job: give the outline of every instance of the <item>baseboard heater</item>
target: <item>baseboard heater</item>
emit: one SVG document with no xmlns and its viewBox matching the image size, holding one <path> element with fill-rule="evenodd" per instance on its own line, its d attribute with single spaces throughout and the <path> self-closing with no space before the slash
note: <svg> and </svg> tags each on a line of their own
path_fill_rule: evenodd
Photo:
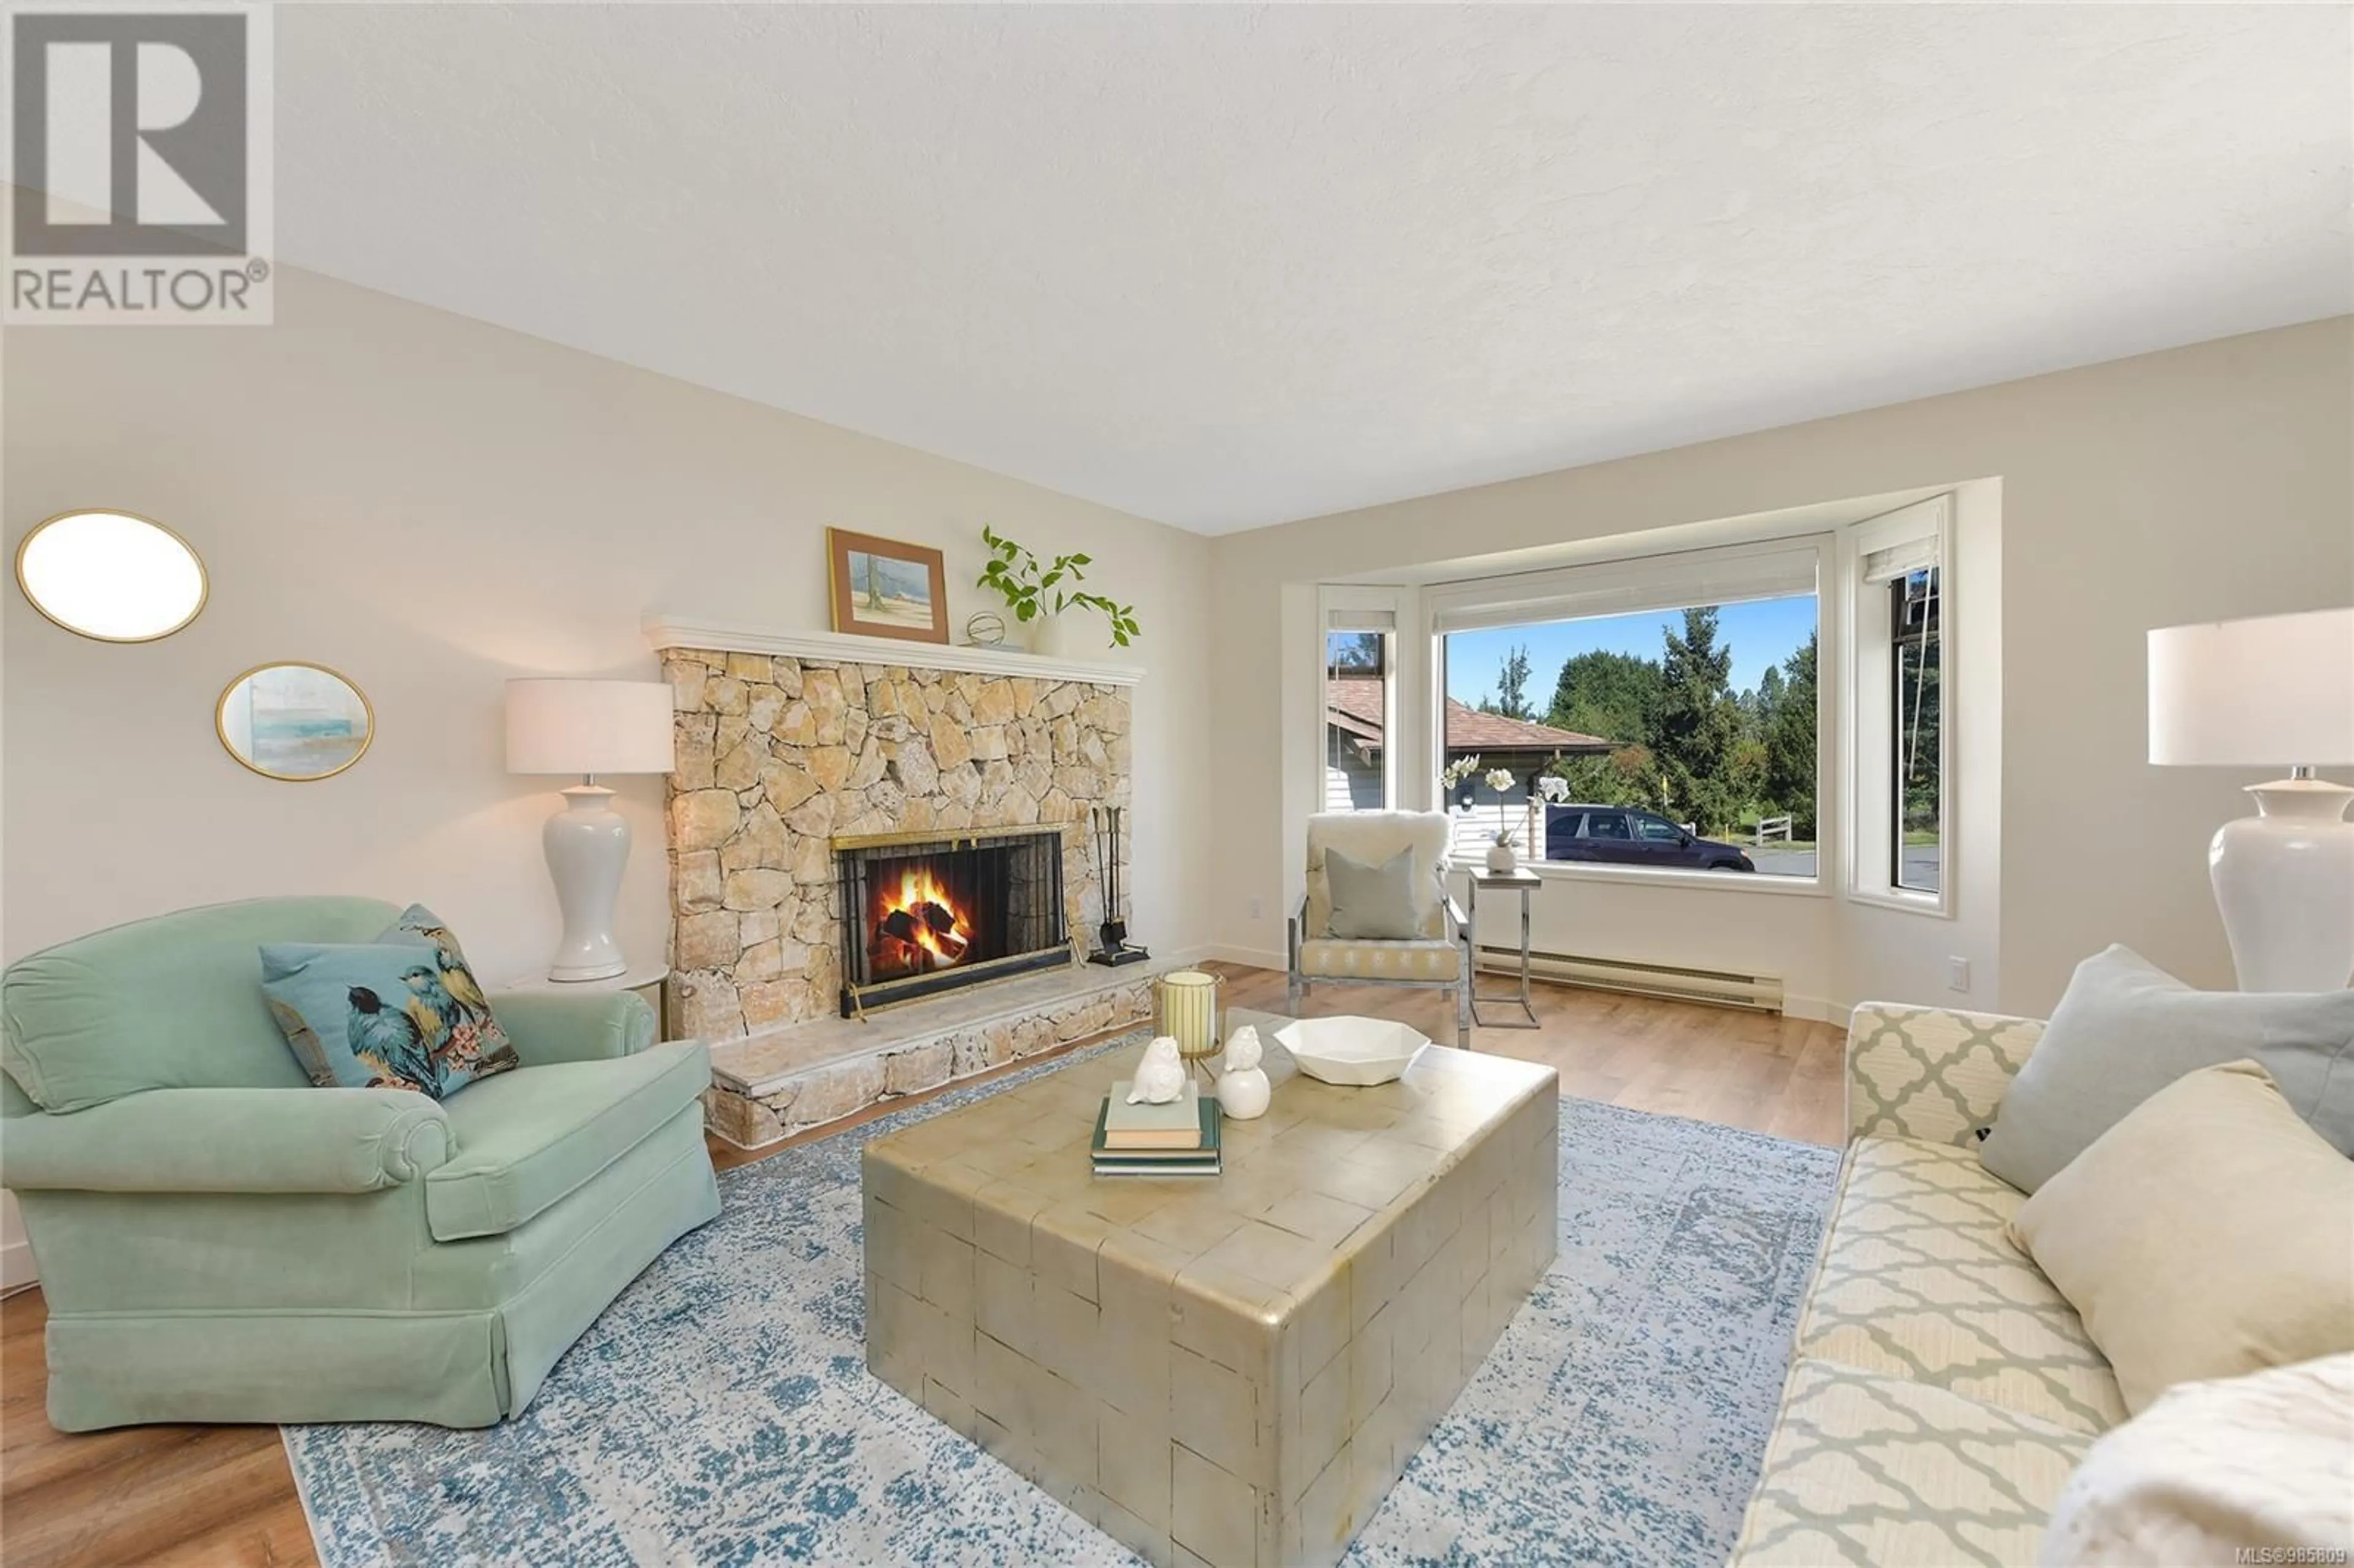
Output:
<svg viewBox="0 0 2354 1568">
<path fill-rule="evenodd" d="M 1532 978 L 1575 986 L 1780 1014 L 1784 1004 L 1784 984 L 1779 978 L 1536 950 L 1530 957 Z M 1484 972 L 1518 975 L 1519 949 L 1482 945 L 1478 950 L 1479 965 Z"/>
</svg>

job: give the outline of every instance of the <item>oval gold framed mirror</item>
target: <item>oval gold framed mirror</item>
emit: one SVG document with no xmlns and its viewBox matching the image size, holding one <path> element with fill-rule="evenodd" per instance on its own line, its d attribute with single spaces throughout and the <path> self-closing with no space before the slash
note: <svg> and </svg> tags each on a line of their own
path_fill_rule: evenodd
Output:
<svg viewBox="0 0 2354 1568">
<path fill-rule="evenodd" d="M 208 597 L 208 578 L 200 556 L 181 535 L 154 520 L 116 509 L 84 509 L 50 516 L 28 532 L 16 552 L 16 573 L 21 591 L 37 610 L 58 627 L 91 640 L 125 643 L 158 641 L 185 628 L 201 612 Z"/>
<path fill-rule="evenodd" d="M 314 781 L 334 776 L 353 767 L 372 745 L 374 712 L 365 694 L 343 674 L 325 666 L 303 662 L 279 662 L 258 666 L 240 674 L 224 689 L 217 705 L 217 732 L 223 746 L 239 763 L 263 777 L 283 781 Z"/>
</svg>

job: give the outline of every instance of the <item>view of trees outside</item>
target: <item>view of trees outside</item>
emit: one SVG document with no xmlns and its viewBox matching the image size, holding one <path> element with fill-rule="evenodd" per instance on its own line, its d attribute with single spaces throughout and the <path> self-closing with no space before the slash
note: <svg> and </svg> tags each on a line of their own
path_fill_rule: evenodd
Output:
<svg viewBox="0 0 2354 1568">
<path fill-rule="evenodd" d="M 1479 708 L 1616 741 L 1609 754 L 1564 759 L 1550 769 L 1567 781 L 1571 801 L 1648 809 L 1710 837 L 1744 843 L 1762 872 L 1811 876 L 1815 868 L 1819 693 L 1814 598 L 1798 598 L 1449 635 L 1447 641 L 1448 682 L 1454 694 L 1475 689 Z M 1547 692 L 1533 651 L 1547 645 L 1580 645 L 1554 666 Z M 1788 839 L 1756 844 L 1757 824 L 1788 817 Z M 1923 713 L 1931 789 L 1935 769 L 1935 714 Z"/>
<path fill-rule="evenodd" d="M 1520 720 L 1536 720 L 1540 715 L 1532 710 L 1527 699 L 1526 693 L 1531 666 L 1530 657 L 1526 647 L 1515 646 L 1503 658 L 1493 698 L 1483 698 L 1478 705 L 1480 710 Z"/>
<path fill-rule="evenodd" d="M 1894 669 L 1896 768 L 1899 792 L 1893 878 L 1897 886 L 1935 893 L 1942 881 L 1940 734 L 1941 726 L 1941 643 L 1936 572 L 1931 567 L 1892 584 Z"/>
<path fill-rule="evenodd" d="M 1378 631 L 1327 632 L 1327 662 L 1332 674 L 1373 676 L 1383 673 L 1384 655 L 1384 633 Z"/>
</svg>

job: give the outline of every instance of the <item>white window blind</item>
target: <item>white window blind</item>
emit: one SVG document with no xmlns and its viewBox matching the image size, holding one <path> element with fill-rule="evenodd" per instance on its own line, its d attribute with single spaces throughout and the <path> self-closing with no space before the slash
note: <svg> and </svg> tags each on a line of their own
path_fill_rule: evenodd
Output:
<svg viewBox="0 0 2354 1568">
<path fill-rule="evenodd" d="M 1326 620 L 1328 630 L 1347 631 L 1392 631 L 1396 629 L 1397 614 L 1391 609 L 1332 608 L 1327 610 Z"/>
<path fill-rule="evenodd" d="M 1914 572 L 1933 567 L 1938 563 L 1938 540 L 1933 532 L 1922 536 L 1863 553 L 1860 564 L 1862 578 L 1867 584 L 1882 585 L 1909 576 Z"/>
<path fill-rule="evenodd" d="M 1810 539 L 1691 552 L 1446 585 L 1428 593 L 1435 630 L 1442 633 L 1522 624 L 1681 609 L 1818 593 L 1822 542 Z"/>
<path fill-rule="evenodd" d="M 1918 571 L 1937 567 L 1942 559 L 1942 536 L 1949 513 L 1949 497 L 1940 495 L 1855 525 L 1856 570 L 1861 583 L 1881 587 Z"/>
</svg>

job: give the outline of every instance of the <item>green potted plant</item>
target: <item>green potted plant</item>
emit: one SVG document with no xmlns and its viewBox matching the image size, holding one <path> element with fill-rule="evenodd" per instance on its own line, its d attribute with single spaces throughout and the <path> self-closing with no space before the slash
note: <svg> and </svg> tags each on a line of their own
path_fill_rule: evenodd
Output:
<svg viewBox="0 0 2354 1568">
<path fill-rule="evenodd" d="M 1086 580 L 1085 568 L 1093 563 L 1084 552 L 1059 556 L 1044 566 L 1032 551 L 984 524 L 983 538 L 991 554 L 975 586 L 994 589 L 1004 599 L 1015 620 L 1028 630 L 1032 652 L 1051 655 L 1066 651 L 1071 630 L 1065 614 L 1072 609 L 1099 611 L 1108 617 L 1110 645 L 1126 648 L 1140 632 L 1133 607 L 1075 587 Z"/>
</svg>

